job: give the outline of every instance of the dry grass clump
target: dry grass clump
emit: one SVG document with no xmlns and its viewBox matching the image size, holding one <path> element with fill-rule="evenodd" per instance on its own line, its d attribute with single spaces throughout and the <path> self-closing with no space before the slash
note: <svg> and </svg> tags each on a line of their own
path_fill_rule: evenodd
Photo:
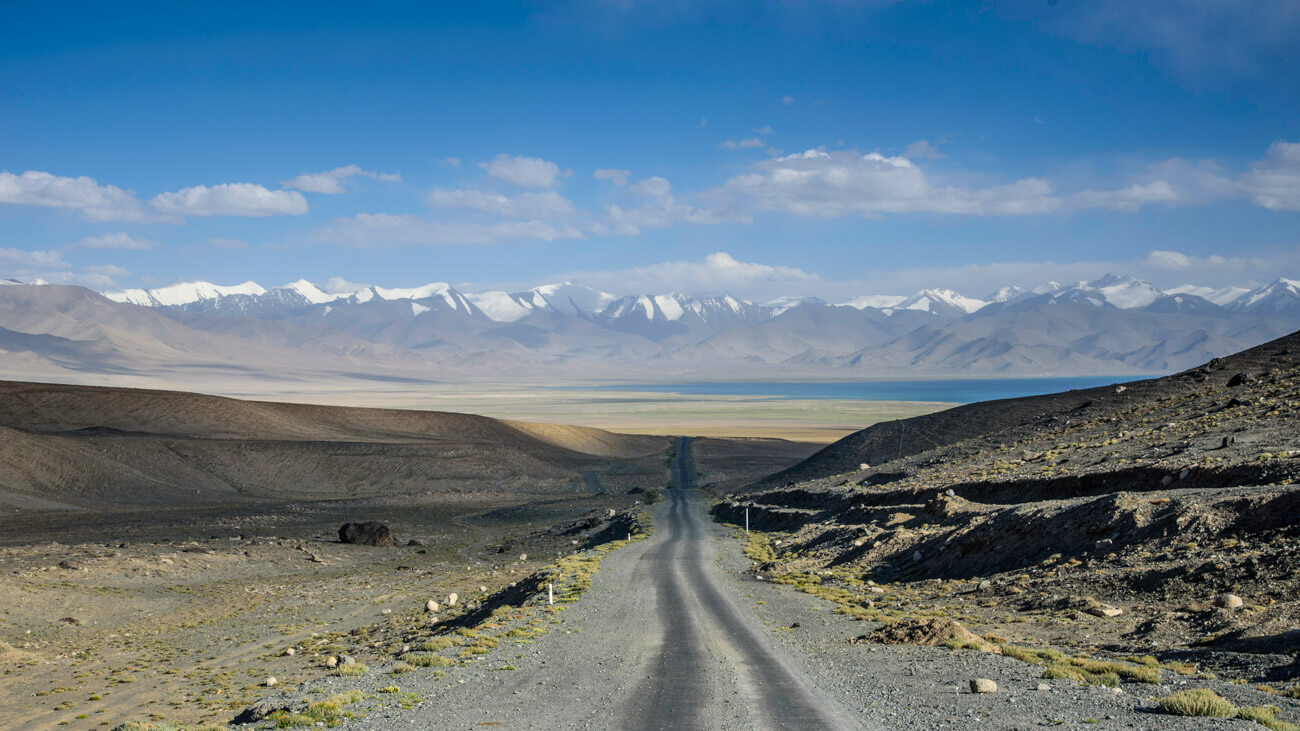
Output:
<svg viewBox="0 0 1300 731">
<path fill-rule="evenodd" d="M 342 710 L 346 706 L 356 703 L 367 697 L 361 690 L 352 690 L 331 696 L 321 701 L 312 704 L 299 713 L 290 713 L 283 711 L 278 711 L 269 715 L 266 720 L 271 721 L 275 728 L 314 727 L 319 723 L 328 726 L 338 725 L 344 720 L 352 717 L 352 713 Z M 345 667 L 355 667 L 353 664 Z"/>
<path fill-rule="evenodd" d="M 455 664 L 453 659 L 430 653 L 408 653 L 401 656 L 401 661 L 416 667 L 440 667 L 449 666 Z"/>
<path fill-rule="evenodd" d="M 1237 718 L 1256 722 L 1274 731 L 1300 731 L 1300 726 L 1276 719 L 1276 714 L 1282 710 L 1275 706 L 1260 706 L 1258 707 L 1241 707 L 1237 709 Z"/>
<path fill-rule="evenodd" d="M 1276 719 L 1281 709 L 1275 706 L 1237 707 L 1230 701 L 1207 689 L 1193 689 L 1179 692 L 1164 698 L 1156 699 L 1161 711 L 1172 715 L 1229 718 L 1236 718 L 1257 723 L 1273 731 L 1300 731 L 1300 726 Z"/>
<path fill-rule="evenodd" d="M 777 557 L 771 546 L 768 538 L 764 535 L 757 532 L 751 532 L 746 542 L 744 549 L 745 555 L 755 562 L 764 563 L 775 561 Z"/>
<path fill-rule="evenodd" d="M 1057 650 L 1032 648 L 1013 645 L 1004 645 L 1000 648 L 1003 655 L 1026 663 L 1046 666 L 1043 677 L 1047 679 L 1071 679 L 1088 685 L 1117 686 L 1123 678 L 1143 683 L 1156 684 L 1160 682 L 1159 669 L 1146 664 L 1136 665 L 1111 661 L 1101 661 L 1069 656 Z"/>
<path fill-rule="evenodd" d="M 416 648 L 422 651 L 429 652 L 434 652 L 461 645 L 463 641 L 458 638 L 447 636 L 440 636 L 423 642 Z"/>
<path fill-rule="evenodd" d="M 353 664 L 341 665 L 332 670 L 330 674 L 340 677 L 358 677 L 364 674 L 369 670 L 368 666 L 362 663 L 351 663 Z"/>
<path fill-rule="evenodd" d="M 1169 670 L 1183 676 L 1190 676 L 1195 675 L 1198 671 L 1198 666 L 1192 663 L 1166 662 L 1163 663 L 1153 656 L 1149 655 L 1141 656 L 1127 656 L 1120 659 L 1125 661 L 1157 669 Z"/>
<path fill-rule="evenodd" d="M 1167 697 L 1157 699 L 1157 703 L 1162 712 L 1173 715 L 1188 716 L 1232 718 L 1237 715 L 1237 707 L 1232 703 L 1211 690 L 1202 688 L 1181 691 Z"/>
</svg>

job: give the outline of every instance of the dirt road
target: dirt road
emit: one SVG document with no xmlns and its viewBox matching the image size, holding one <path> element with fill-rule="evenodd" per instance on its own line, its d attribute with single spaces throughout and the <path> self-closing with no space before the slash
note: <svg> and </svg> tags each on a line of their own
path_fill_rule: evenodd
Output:
<svg viewBox="0 0 1300 731">
<path fill-rule="evenodd" d="M 515 727 L 665 729 L 726 728 L 862 728 L 860 721 L 818 690 L 771 639 L 774 629 L 759 621 L 718 568 L 715 542 L 723 530 L 707 520 L 701 504 L 688 489 L 692 476 L 689 439 L 677 443 L 674 489 L 666 491 L 668 499 L 656 508 L 654 537 L 609 554 L 585 597 L 565 613 L 564 622 L 509 662 L 511 667 L 456 673 L 456 681 L 429 682 L 408 676 L 401 686 L 428 698 L 416 708 L 370 713 L 360 726 L 467 728 L 487 723 Z"/>
</svg>

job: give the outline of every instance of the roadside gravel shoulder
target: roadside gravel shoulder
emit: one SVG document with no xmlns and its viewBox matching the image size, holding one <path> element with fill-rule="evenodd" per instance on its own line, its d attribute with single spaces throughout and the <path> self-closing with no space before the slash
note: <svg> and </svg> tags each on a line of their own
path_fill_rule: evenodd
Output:
<svg viewBox="0 0 1300 731">
<path fill-rule="evenodd" d="M 864 723 L 880 723 L 890 728 L 909 729 L 963 728 L 975 724 L 1001 729 L 1026 729 L 1048 727 L 1167 729 L 1264 728 L 1238 720 L 1176 717 L 1154 712 L 1153 698 L 1195 686 L 1180 678 L 1158 685 L 1125 684 L 1121 694 L 1110 688 L 1083 685 L 1069 680 L 1043 681 L 1042 668 L 990 653 L 942 648 L 848 643 L 849 639 L 872 631 L 881 625 L 831 613 L 834 605 L 785 585 L 757 580 L 750 570 L 752 562 L 743 553 L 743 539 L 730 527 L 714 523 L 721 573 L 743 601 L 739 609 L 772 634 L 803 671 L 825 692 L 859 715 Z M 986 677 L 998 683 L 998 693 L 976 694 L 969 691 L 969 680 Z M 1052 690 L 1037 691 L 1038 684 L 1047 683 Z"/>
</svg>

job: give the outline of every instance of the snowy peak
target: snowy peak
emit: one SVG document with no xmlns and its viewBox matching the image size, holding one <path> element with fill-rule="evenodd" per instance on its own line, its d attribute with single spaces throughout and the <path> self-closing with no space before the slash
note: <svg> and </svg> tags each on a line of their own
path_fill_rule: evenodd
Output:
<svg viewBox="0 0 1300 731">
<path fill-rule="evenodd" d="M 926 312 L 937 315 L 964 315 L 972 313 L 988 304 L 984 301 L 966 297 L 952 290 L 946 289 L 925 289 L 907 298 L 891 308 L 897 310 L 913 310 Z"/>
<path fill-rule="evenodd" d="M 1082 289 L 1092 289 L 1098 291 L 1107 302 L 1121 309 L 1129 309 L 1145 307 L 1156 301 L 1163 293 L 1151 283 L 1131 277 L 1108 274 L 1099 279 L 1078 285 Z"/>
<path fill-rule="evenodd" d="M 598 314 L 620 297 L 613 294 L 596 289 L 576 281 L 567 281 L 562 283 L 539 286 L 528 291 L 532 296 L 531 301 L 538 307 L 545 307 L 561 314 L 582 316 Z"/>
<path fill-rule="evenodd" d="M 777 317 L 787 311 L 806 304 L 813 305 L 826 305 L 823 299 L 813 296 L 787 296 L 765 302 L 761 307 L 765 309 L 769 312 L 771 317 Z"/>
<path fill-rule="evenodd" d="M 886 309 L 898 307 L 909 298 L 899 295 L 863 295 L 841 303 L 844 306 L 852 307 L 859 310 L 863 310 L 868 308 L 877 309 Z"/>
<path fill-rule="evenodd" d="M 180 283 L 155 289 L 130 289 L 103 293 L 106 298 L 119 302 L 135 304 L 144 306 L 179 307 L 233 295 L 260 296 L 268 291 L 255 282 L 249 281 L 234 286 L 222 286 L 202 281 Z"/>
<path fill-rule="evenodd" d="M 316 285 L 304 279 L 299 279 L 276 289 L 295 293 L 311 304 L 320 304 L 333 301 L 345 295 L 326 293 Z"/>
<path fill-rule="evenodd" d="M 1010 285 L 999 289 L 987 297 L 986 301 L 990 303 L 1002 303 L 1011 301 L 1026 296 L 1032 295 L 1033 292 L 1024 288 L 1014 285 Z"/>
<path fill-rule="evenodd" d="M 1244 295 L 1252 291 L 1248 288 L 1228 286 L 1217 289 L 1210 287 L 1185 284 L 1165 290 L 1165 294 L 1174 295 L 1185 294 L 1197 296 L 1219 306 L 1226 306 L 1239 299 Z"/>
<path fill-rule="evenodd" d="M 1232 303 L 1231 308 L 1238 311 L 1261 313 L 1289 313 L 1300 311 L 1300 281 L 1281 278 L 1272 283 L 1248 292 Z"/>
</svg>

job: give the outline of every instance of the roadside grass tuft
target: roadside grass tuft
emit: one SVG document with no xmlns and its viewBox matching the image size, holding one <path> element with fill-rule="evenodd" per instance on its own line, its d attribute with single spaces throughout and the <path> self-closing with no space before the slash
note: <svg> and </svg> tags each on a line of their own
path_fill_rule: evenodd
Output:
<svg viewBox="0 0 1300 731">
<path fill-rule="evenodd" d="M 463 644 L 463 641 L 457 637 L 442 636 L 427 640 L 418 645 L 417 649 L 427 652 L 433 652 L 446 649 Z"/>
<path fill-rule="evenodd" d="M 340 665 L 332 670 L 331 674 L 338 677 L 358 677 L 365 674 L 369 670 L 368 666 L 362 663 L 352 663 L 354 664 Z"/>
<path fill-rule="evenodd" d="M 407 653 L 401 656 L 401 661 L 415 667 L 442 667 L 454 665 L 455 661 L 446 657 L 430 653 Z"/>
<path fill-rule="evenodd" d="M 1253 707 L 1238 707 L 1236 717 L 1243 720 L 1253 721 L 1264 726 L 1272 731 L 1295 731 L 1300 730 L 1300 726 L 1276 718 L 1276 714 L 1280 713 L 1282 709 L 1276 706 L 1257 706 Z"/>
<path fill-rule="evenodd" d="M 275 728 L 310 727 L 320 724 L 327 726 L 338 726 L 345 718 L 350 718 L 352 714 L 343 710 L 345 706 L 356 703 L 366 698 L 366 694 L 358 689 L 334 695 L 310 705 L 300 713 L 290 713 L 279 711 L 269 715 L 266 720 L 271 721 Z"/>
<path fill-rule="evenodd" d="M 1046 666 L 1043 679 L 1071 679 L 1089 685 L 1118 686 L 1122 678 L 1142 683 L 1157 684 L 1161 681 L 1159 669 L 1146 664 L 1135 665 L 1121 662 L 1094 660 L 1078 657 L 1071 657 L 1059 651 L 1048 648 L 1032 648 L 1015 645 L 1004 645 L 1000 648 L 1003 655 L 1026 663 Z"/>
<path fill-rule="evenodd" d="M 1237 714 L 1236 706 L 1213 691 L 1201 688 L 1180 691 L 1170 696 L 1157 699 L 1157 704 L 1164 713 L 1181 716 L 1232 718 Z"/>
<path fill-rule="evenodd" d="M 745 555 L 755 562 L 764 563 L 775 561 L 777 557 L 771 546 L 770 542 L 766 535 L 752 530 L 747 539 L 744 550 Z"/>
</svg>

